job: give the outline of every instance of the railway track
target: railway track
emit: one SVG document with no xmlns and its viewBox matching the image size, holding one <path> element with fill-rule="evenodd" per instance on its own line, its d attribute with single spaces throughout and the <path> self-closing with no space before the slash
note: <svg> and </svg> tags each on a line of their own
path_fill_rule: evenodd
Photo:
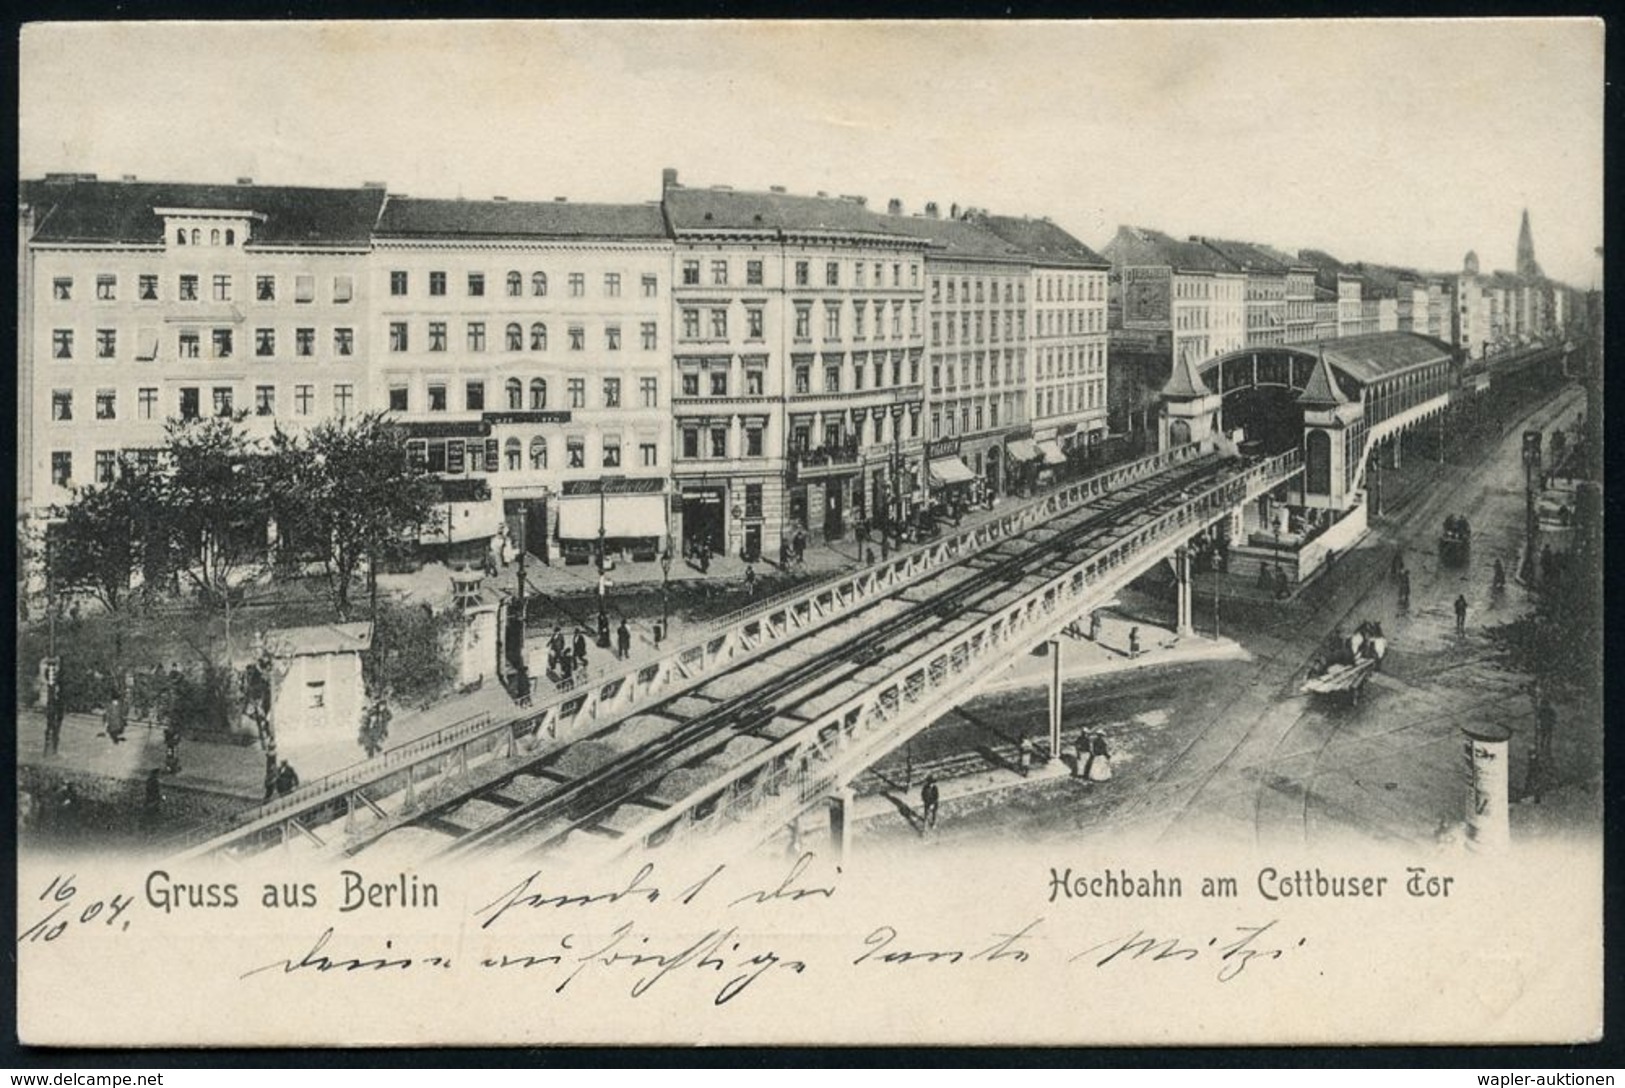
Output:
<svg viewBox="0 0 1625 1088">
<path fill-rule="evenodd" d="M 665 702 L 551 754 L 470 795 L 435 807 L 368 846 L 388 849 L 392 839 L 431 832 L 425 847 L 435 855 L 459 854 L 506 845 L 545 852 L 574 834 L 614 836 L 611 817 L 626 805 L 650 812 L 662 807 L 649 795 L 672 773 L 704 762 L 741 736 L 759 738 L 775 720 L 806 721 L 796 711 L 855 681 L 881 661 L 969 615 L 975 618 L 1023 592 L 1022 581 L 1067 568 L 1077 553 L 1092 550 L 1160 513 L 1159 505 L 1222 476 L 1234 463 L 1206 459 L 1155 478 L 1140 482 L 1086 504 L 1047 527 L 1054 534 L 1034 547 L 998 546 L 957 567 L 948 568 L 833 625 L 785 643 L 763 658 L 740 664 Z"/>
</svg>

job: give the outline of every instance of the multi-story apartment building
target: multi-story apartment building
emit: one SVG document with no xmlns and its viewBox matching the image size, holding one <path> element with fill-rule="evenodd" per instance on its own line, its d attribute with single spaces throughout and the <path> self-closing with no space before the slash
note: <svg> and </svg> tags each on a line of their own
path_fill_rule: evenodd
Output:
<svg viewBox="0 0 1625 1088">
<path fill-rule="evenodd" d="M 291 428 L 359 413 L 366 404 L 370 357 L 367 253 L 384 194 L 379 188 L 324 189 L 234 185 L 105 182 L 72 174 L 23 185 L 27 219 L 20 398 L 27 413 L 26 467 L 29 503 L 37 510 L 68 501 L 75 486 L 112 481 L 121 457 L 156 458 L 168 419 L 231 415 L 246 410 L 253 433 L 268 434 L 273 424 Z"/>
<path fill-rule="evenodd" d="M 1032 460 L 1029 419 L 1029 262 L 1017 247 L 967 218 L 940 218 L 933 203 L 923 216 L 901 217 L 901 204 L 890 203 L 901 229 L 930 243 L 925 253 L 926 305 L 925 377 L 928 459 L 938 467 L 927 472 L 927 484 L 934 498 L 949 500 L 972 497 L 981 488 L 998 495 L 1021 483 L 1019 469 Z M 1013 452 L 1007 453 L 1006 439 L 1014 433 Z"/>
<path fill-rule="evenodd" d="M 1028 415 L 1037 452 L 1042 460 L 1054 466 L 1069 451 L 1097 445 L 1106 437 L 1108 408 L 1108 260 L 1049 220 L 977 214 L 973 221 L 1019 249 L 1029 262 L 1032 379 Z"/>
<path fill-rule="evenodd" d="M 1428 331 L 1430 317 L 1429 310 L 1429 296 L 1426 282 L 1411 273 L 1402 273 L 1398 281 L 1396 302 L 1398 330 L 1426 335 Z"/>
<path fill-rule="evenodd" d="M 1103 250 L 1116 280 L 1123 330 L 1168 331 L 1173 360 L 1189 357 L 1196 364 L 1237 349 L 1248 343 L 1246 324 L 1245 276 L 1207 247 L 1193 242 L 1181 242 L 1159 231 L 1123 226 Z"/>
<path fill-rule="evenodd" d="M 451 542 L 487 538 L 506 521 L 511 538 L 544 560 L 561 549 L 568 560 L 592 556 L 601 537 L 609 548 L 649 558 L 666 545 L 668 505 L 672 247 L 658 206 L 411 199 L 391 195 L 378 218 L 370 272 L 375 376 L 369 407 L 387 412 L 407 428 L 413 448 L 441 481 L 445 503 L 429 539 Z"/>
<path fill-rule="evenodd" d="M 861 199 L 684 187 L 669 169 L 663 184 L 663 211 L 676 245 L 672 363 L 678 386 L 673 402 L 675 534 L 689 549 L 704 542 L 715 551 L 756 556 L 801 528 L 827 540 L 843 537 L 856 519 L 889 520 L 907 516 L 925 492 L 924 437 L 925 255 L 929 243 L 901 228 L 901 217 L 870 211 Z"/>
<path fill-rule="evenodd" d="M 1462 273 L 1454 280 L 1452 341 L 1468 358 L 1482 359 L 1487 352 L 1492 338 L 1489 301 L 1479 274 L 1479 265 L 1476 253 L 1469 251 L 1464 260 Z"/>
<path fill-rule="evenodd" d="M 1336 290 L 1323 287 L 1316 284 L 1313 289 L 1315 298 L 1314 305 L 1314 322 L 1312 330 L 1312 341 L 1320 342 L 1337 338 L 1339 334 L 1338 330 L 1340 309 L 1340 301 Z"/>
<path fill-rule="evenodd" d="M 1447 284 L 1439 278 L 1433 277 L 1426 282 L 1427 300 L 1427 335 L 1449 342 L 1452 335 L 1451 308 L 1451 297 Z"/>
<path fill-rule="evenodd" d="M 1246 343 L 1260 345 L 1288 343 L 1289 283 L 1290 259 L 1273 255 L 1262 247 L 1242 242 L 1199 237 L 1191 239 L 1205 246 L 1219 257 L 1231 271 L 1245 276 L 1246 322 Z M 1295 281 L 1299 294 L 1294 300 L 1297 304 L 1297 336 L 1312 336 L 1313 315 L 1312 268 L 1302 267 Z"/>
</svg>

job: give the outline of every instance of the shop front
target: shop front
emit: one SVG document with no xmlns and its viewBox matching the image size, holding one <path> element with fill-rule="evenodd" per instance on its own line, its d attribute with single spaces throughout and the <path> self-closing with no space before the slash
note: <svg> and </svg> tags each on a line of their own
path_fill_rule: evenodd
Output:
<svg viewBox="0 0 1625 1088">
<path fill-rule="evenodd" d="M 1006 477 L 1008 490 L 1013 493 L 1030 494 L 1037 483 L 1041 456 L 1033 439 L 1033 432 L 1030 424 L 1013 428 L 1007 432 L 1005 445 L 1007 461 Z"/>
<path fill-rule="evenodd" d="M 936 440 L 928 443 L 926 447 L 927 476 L 933 510 L 959 511 L 981 500 L 982 478 L 965 463 L 961 456 L 960 439 L 956 437 Z"/>
<path fill-rule="evenodd" d="M 638 562 L 657 560 L 667 537 L 667 502 L 664 478 L 601 477 L 597 479 L 565 481 L 558 502 L 558 543 L 566 564 L 578 564 L 618 555 Z"/>
<path fill-rule="evenodd" d="M 727 532 L 728 489 L 725 484 L 707 485 L 690 485 L 684 484 L 680 492 L 682 525 L 681 546 L 684 557 L 693 557 L 706 548 L 714 555 L 726 554 Z"/>
</svg>

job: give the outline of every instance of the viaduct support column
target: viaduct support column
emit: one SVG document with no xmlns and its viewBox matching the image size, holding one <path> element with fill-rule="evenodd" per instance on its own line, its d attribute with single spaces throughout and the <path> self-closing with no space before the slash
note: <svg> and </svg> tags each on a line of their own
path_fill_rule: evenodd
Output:
<svg viewBox="0 0 1625 1088">
<path fill-rule="evenodd" d="M 1176 551 L 1174 564 L 1177 584 L 1176 631 L 1179 636 L 1188 636 L 1193 633 L 1192 620 L 1192 593 L 1190 556 L 1188 548 L 1182 546 Z"/>
<path fill-rule="evenodd" d="M 1050 640 L 1048 647 L 1052 662 L 1052 673 L 1048 696 L 1049 746 L 1048 761 L 1052 764 L 1060 759 L 1061 748 L 1063 676 L 1062 661 L 1062 640 Z"/>
<path fill-rule="evenodd" d="M 851 822 L 853 795 L 850 787 L 842 787 L 827 799 L 829 816 L 830 845 L 839 862 L 844 865 L 850 853 L 852 837 Z"/>
</svg>

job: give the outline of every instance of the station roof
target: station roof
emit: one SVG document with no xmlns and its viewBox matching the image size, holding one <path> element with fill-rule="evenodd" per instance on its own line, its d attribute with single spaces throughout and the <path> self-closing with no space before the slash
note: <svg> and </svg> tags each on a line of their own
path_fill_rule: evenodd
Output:
<svg viewBox="0 0 1625 1088">
<path fill-rule="evenodd" d="M 377 188 L 334 189 L 237 184 L 101 181 L 86 179 L 24 181 L 21 196 L 41 209 L 32 241 L 49 243 L 160 244 L 164 242 L 164 222 L 154 209 L 177 208 L 235 212 L 264 216 L 253 229 L 253 243 L 284 245 L 367 245 L 386 194 Z"/>
<path fill-rule="evenodd" d="M 1433 338 L 1410 332 L 1384 332 L 1325 341 L 1321 346 L 1326 361 L 1338 371 L 1365 385 L 1423 366 L 1452 360 L 1452 352 L 1446 344 Z"/>
<path fill-rule="evenodd" d="M 561 201 L 546 202 L 409 198 L 391 195 L 384 207 L 375 232 L 382 238 L 451 237 L 665 239 L 666 231 L 660 208 L 652 204 L 602 204 Z"/>
</svg>

